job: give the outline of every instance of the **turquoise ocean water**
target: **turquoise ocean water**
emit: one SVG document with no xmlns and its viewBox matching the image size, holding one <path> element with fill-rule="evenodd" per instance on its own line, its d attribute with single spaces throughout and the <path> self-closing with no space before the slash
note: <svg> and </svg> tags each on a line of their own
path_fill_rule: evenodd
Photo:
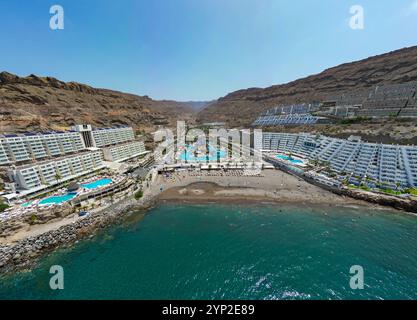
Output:
<svg viewBox="0 0 417 320">
<path fill-rule="evenodd" d="M 302 207 L 295 206 L 167 205 L 156 207 L 142 220 L 137 220 L 106 230 L 92 240 L 81 242 L 71 249 L 60 250 L 42 259 L 38 267 L 30 272 L 17 273 L 0 279 L 0 299 L 240 299 L 417 299 L 417 217 L 397 213 L 360 208 Z M 49 268 L 53 265 L 61 265 L 64 269 L 64 290 L 52 291 L 49 287 Z M 365 290 L 352 290 L 349 286 L 349 270 L 352 265 L 361 265 L 364 270 Z"/>
</svg>

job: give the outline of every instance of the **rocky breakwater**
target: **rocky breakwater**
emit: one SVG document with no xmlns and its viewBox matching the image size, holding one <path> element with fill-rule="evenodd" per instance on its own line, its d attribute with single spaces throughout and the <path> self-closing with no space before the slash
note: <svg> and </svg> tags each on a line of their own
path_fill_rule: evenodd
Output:
<svg viewBox="0 0 417 320">
<path fill-rule="evenodd" d="M 119 222 L 130 212 L 147 209 L 147 207 L 139 204 L 136 200 L 129 198 L 118 203 L 99 212 L 93 213 L 72 223 L 34 237 L 29 237 L 16 243 L 5 245 L 0 245 L 0 273 L 6 273 L 33 267 L 40 256 L 57 248 L 69 247 L 78 240 L 93 237 L 94 233 L 115 223 Z"/>
<path fill-rule="evenodd" d="M 416 198 L 401 198 L 397 196 L 393 196 L 385 194 L 364 191 L 362 190 L 352 190 L 346 188 L 342 190 L 342 194 L 346 195 L 355 199 L 362 200 L 384 206 L 388 206 L 399 210 L 403 210 L 412 213 L 417 213 L 417 202 Z"/>
<path fill-rule="evenodd" d="M 373 192 L 357 189 L 351 189 L 344 186 L 340 188 L 336 186 L 330 186 L 320 182 L 312 177 L 305 174 L 296 174 L 285 169 L 282 169 L 291 174 L 293 174 L 302 178 L 306 181 L 312 184 L 322 188 L 338 195 L 345 196 L 355 199 L 383 206 L 391 207 L 398 210 L 406 211 L 410 213 L 417 213 L 417 198 L 413 196 L 414 197 L 403 197 L 377 192 Z"/>
</svg>

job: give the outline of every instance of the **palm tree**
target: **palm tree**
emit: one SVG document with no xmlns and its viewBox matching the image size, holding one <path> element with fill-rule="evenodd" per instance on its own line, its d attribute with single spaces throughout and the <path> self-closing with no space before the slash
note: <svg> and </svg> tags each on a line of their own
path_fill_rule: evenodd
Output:
<svg viewBox="0 0 417 320">
<path fill-rule="evenodd" d="M 401 186 L 401 183 L 400 182 L 396 182 L 396 190 L 399 191 Z"/>
<path fill-rule="evenodd" d="M 365 176 L 365 179 L 367 183 L 368 188 L 369 186 L 370 183 L 374 182 L 374 179 L 368 176 Z"/>
<path fill-rule="evenodd" d="M 317 160 L 315 159 L 313 159 L 309 161 L 309 165 L 310 164 L 313 166 L 317 166 Z"/>
<path fill-rule="evenodd" d="M 59 183 L 59 180 L 63 179 L 62 178 L 62 176 L 57 172 L 54 177 L 57 183 Z"/>
</svg>

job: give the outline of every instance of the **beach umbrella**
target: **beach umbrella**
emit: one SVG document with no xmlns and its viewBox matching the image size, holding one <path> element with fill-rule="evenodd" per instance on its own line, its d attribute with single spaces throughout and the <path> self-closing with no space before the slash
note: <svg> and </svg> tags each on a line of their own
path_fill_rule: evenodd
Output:
<svg viewBox="0 0 417 320">
<path fill-rule="evenodd" d="M 67 189 L 70 193 L 71 192 L 77 191 L 80 187 L 79 184 L 75 182 L 71 182 L 68 186 Z"/>
</svg>

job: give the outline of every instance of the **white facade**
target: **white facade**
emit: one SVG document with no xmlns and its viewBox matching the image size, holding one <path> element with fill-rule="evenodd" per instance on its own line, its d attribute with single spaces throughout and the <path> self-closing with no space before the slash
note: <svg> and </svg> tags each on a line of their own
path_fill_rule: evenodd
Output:
<svg viewBox="0 0 417 320">
<path fill-rule="evenodd" d="M 256 119 L 256 121 L 251 125 L 256 126 L 267 126 L 288 125 L 299 125 L 306 124 L 310 125 L 315 124 L 322 118 L 308 114 L 288 114 L 284 115 L 263 115 Z"/>
<path fill-rule="evenodd" d="M 98 129 L 92 129 L 90 125 L 79 126 L 74 126 L 75 131 L 59 132 L 31 133 L 0 136 L 0 165 L 7 165 L 13 163 L 21 163 L 36 160 L 41 160 L 50 157 L 57 157 L 79 152 L 89 147 L 101 148 L 106 146 L 115 145 L 135 140 L 134 130 L 130 127 L 122 127 Z"/>
<path fill-rule="evenodd" d="M 135 135 L 133 129 L 130 127 L 119 127 L 117 128 L 108 128 L 96 129 L 92 131 L 92 135 L 95 143 L 95 147 L 99 148 L 111 145 L 113 145 L 135 140 Z"/>
<path fill-rule="evenodd" d="M 101 151 L 97 151 L 56 159 L 58 160 L 45 161 L 30 165 L 23 166 L 8 170 L 9 177 L 15 182 L 18 190 L 27 190 L 54 185 L 79 176 L 84 175 L 104 167 L 102 153 Z"/>
<path fill-rule="evenodd" d="M 135 141 L 134 129 L 126 127 L 119 127 L 93 130 L 90 125 L 78 125 L 73 127 L 73 131 L 61 132 L 31 133 L 0 136 L 0 166 L 4 166 L 10 181 L 6 182 L 9 192 L 20 191 L 32 192 L 44 189 L 48 187 L 89 173 L 104 167 L 104 155 L 107 161 L 121 162 L 140 155 L 146 153 L 144 143 L 140 141 Z"/>
<path fill-rule="evenodd" d="M 31 159 L 28 151 L 26 146 L 24 142 L 24 138 L 20 136 L 14 135 L 3 137 L 0 138 L 0 143 L 6 154 L 8 163 L 26 161 Z M 6 163 L 1 163 L 4 164 Z"/>
<path fill-rule="evenodd" d="M 371 179 L 392 186 L 399 184 L 403 186 L 417 186 L 417 146 L 406 146 L 388 145 L 362 142 L 360 139 L 340 139 L 323 136 L 304 133 L 293 134 L 285 133 L 263 133 L 263 149 L 276 152 L 289 152 L 311 160 L 317 160 L 329 165 L 331 169 L 339 173 L 345 173 L 365 179 Z"/>
<path fill-rule="evenodd" d="M 2 143 L 0 143 L 0 165 L 6 165 L 11 163 L 11 161 L 8 156 L 4 147 Z"/>
<path fill-rule="evenodd" d="M 123 144 L 118 145 L 109 147 L 103 149 L 104 157 L 105 161 L 117 162 L 121 162 L 141 155 L 147 153 L 143 142 L 141 141 L 133 141 L 135 142 L 130 142 Z"/>
<path fill-rule="evenodd" d="M 81 151 L 85 149 L 85 146 L 79 132 L 49 132 L 47 133 L 28 134 L 16 135 L 6 135 L 0 136 L 0 165 L 6 165 L 12 163 L 16 163 L 34 160 L 40 160 L 48 157 L 61 156 Z"/>
</svg>

